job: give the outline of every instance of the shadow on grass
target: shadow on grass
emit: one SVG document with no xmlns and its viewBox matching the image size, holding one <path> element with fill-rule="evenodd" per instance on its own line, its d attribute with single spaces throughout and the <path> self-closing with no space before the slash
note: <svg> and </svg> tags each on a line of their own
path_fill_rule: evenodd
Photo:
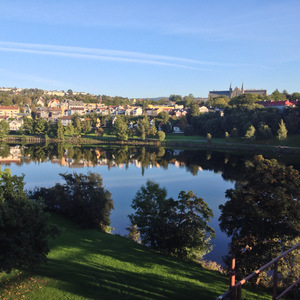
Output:
<svg viewBox="0 0 300 300">
<path fill-rule="evenodd" d="M 218 294 L 218 290 L 223 289 L 225 285 L 216 283 L 218 278 L 206 277 L 206 281 L 204 284 L 201 280 L 200 272 L 193 271 L 193 276 L 196 280 L 199 276 L 199 282 L 186 281 L 184 277 L 180 278 L 174 276 L 170 277 L 158 274 L 144 272 L 138 273 L 131 270 L 125 270 L 121 268 L 121 262 L 113 267 L 103 266 L 97 263 L 86 265 L 74 262 L 50 259 L 46 268 L 44 268 L 37 274 L 55 279 L 55 285 L 58 279 L 60 285 L 55 287 L 75 295 L 89 299 L 170 299 L 214 299 Z M 214 282 L 210 289 L 207 284 Z"/>
<path fill-rule="evenodd" d="M 54 222 L 64 228 L 62 235 L 52 242 L 51 250 L 48 263 L 42 267 L 35 274 L 53 279 L 48 281 L 47 286 L 60 290 L 89 299 L 196 299 L 212 299 L 227 289 L 227 279 L 218 273 L 206 270 L 194 262 L 184 261 L 157 253 L 147 248 L 122 237 L 106 234 L 95 230 L 81 229 L 71 223 L 57 217 Z"/>
</svg>

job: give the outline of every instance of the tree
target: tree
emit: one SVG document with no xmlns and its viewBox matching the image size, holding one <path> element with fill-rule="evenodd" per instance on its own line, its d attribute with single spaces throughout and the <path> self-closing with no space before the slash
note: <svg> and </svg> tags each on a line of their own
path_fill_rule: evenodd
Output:
<svg viewBox="0 0 300 300">
<path fill-rule="evenodd" d="M 110 212 L 113 207 L 113 202 L 111 198 L 111 194 L 108 190 L 104 189 L 101 174 L 89 172 L 87 175 L 74 173 L 72 174 L 59 174 L 65 180 L 65 184 L 61 185 L 59 182 L 53 188 L 41 188 L 32 192 L 32 197 L 37 199 L 41 196 L 44 200 L 48 210 L 62 214 L 83 227 L 90 228 L 100 228 L 106 231 L 110 224 Z"/>
<path fill-rule="evenodd" d="M 196 102 L 193 101 L 190 106 L 190 115 L 193 116 L 198 116 L 200 115 L 200 111 L 199 106 Z"/>
<path fill-rule="evenodd" d="M 178 196 L 178 201 L 171 198 L 167 198 L 167 192 L 165 188 L 161 188 L 156 182 L 147 180 L 146 185 L 140 188 L 132 202 L 132 208 L 137 211 L 129 216 L 132 225 L 137 225 L 141 237 L 142 243 L 151 247 L 176 256 L 184 258 L 199 258 L 207 252 L 210 248 L 210 238 L 214 236 L 214 231 L 207 224 L 213 215 L 204 200 L 195 196 L 192 191 L 187 192 L 181 191 Z"/>
<path fill-rule="evenodd" d="M 287 137 L 287 130 L 284 122 L 281 118 L 281 120 L 279 124 L 279 128 L 277 132 L 277 139 L 280 140 L 285 140 Z"/>
<path fill-rule="evenodd" d="M 63 140 L 64 138 L 64 131 L 62 123 L 60 119 L 57 121 L 57 138 Z"/>
<path fill-rule="evenodd" d="M 116 136 L 118 140 L 128 140 L 128 127 L 125 121 L 119 116 L 118 116 L 116 121 L 115 122 L 113 126 L 113 132 Z"/>
<path fill-rule="evenodd" d="M 48 224 L 48 217 L 43 210 L 44 206 L 38 201 L 33 201 L 29 199 L 24 190 L 24 184 L 23 180 L 24 176 L 12 176 L 9 170 L 0 171 L 0 258 L 0 271 L 10 272 L 13 268 L 30 267 L 34 267 L 46 261 L 46 255 L 49 253 L 48 240 L 49 235 L 53 237 L 59 232 L 57 228 Z"/>
<path fill-rule="evenodd" d="M 9 125 L 6 121 L 2 120 L 0 122 L 0 137 L 1 139 L 5 137 L 9 132 Z"/>
<path fill-rule="evenodd" d="M 163 141 L 165 138 L 165 133 L 162 131 L 158 131 L 157 133 L 159 141 Z"/>
<path fill-rule="evenodd" d="M 169 120 L 169 114 L 167 112 L 163 111 L 159 113 L 157 117 L 160 119 L 161 119 L 161 120 L 164 124 L 168 122 Z"/>
<path fill-rule="evenodd" d="M 252 124 L 247 131 L 245 135 L 245 138 L 251 140 L 253 140 L 255 137 L 255 132 L 256 130 Z"/>
<path fill-rule="evenodd" d="M 273 137 L 272 132 L 269 126 L 264 124 L 260 124 L 258 131 L 258 137 L 262 139 L 269 139 Z"/>
<path fill-rule="evenodd" d="M 300 216 L 300 173 L 291 166 L 283 166 L 274 159 L 270 160 L 264 159 L 260 154 L 253 161 L 246 163 L 246 171 L 244 177 L 244 181 L 237 184 L 235 189 L 230 189 L 226 191 L 226 196 L 229 200 L 224 205 L 220 205 L 221 215 L 219 219 L 220 223 L 220 227 L 227 235 L 232 237 L 231 253 L 234 254 L 238 262 L 237 266 L 238 270 L 239 276 L 242 277 L 263 265 L 275 257 L 284 249 L 284 245 L 296 237 L 300 234 L 299 224 Z M 226 256 L 225 261 L 228 266 L 230 262 L 230 257 Z"/>
</svg>

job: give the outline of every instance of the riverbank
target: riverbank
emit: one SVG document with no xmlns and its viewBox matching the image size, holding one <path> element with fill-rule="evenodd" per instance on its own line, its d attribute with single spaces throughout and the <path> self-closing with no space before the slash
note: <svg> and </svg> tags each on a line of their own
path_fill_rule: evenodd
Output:
<svg viewBox="0 0 300 300">
<path fill-rule="evenodd" d="M 9 135 L 1 140 L 10 143 L 36 144 L 41 143 L 62 143 L 62 142 L 75 145 L 85 145 L 108 144 L 119 145 L 154 146 L 158 147 L 160 146 L 173 148 L 192 149 L 207 149 L 227 151 L 236 150 L 244 152 L 253 152 L 257 151 L 277 153 L 300 153 L 300 135 L 294 135 L 283 141 L 278 141 L 277 139 L 273 139 L 265 141 L 261 140 L 246 140 L 242 138 L 232 138 L 227 140 L 220 138 L 208 140 L 206 138 L 197 136 L 189 136 L 169 134 L 164 141 L 159 141 L 155 139 L 149 139 L 143 140 L 138 138 L 134 138 L 124 141 L 117 140 L 114 136 L 108 136 L 100 137 L 90 134 L 92 135 L 84 135 L 79 137 L 67 136 L 62 140 L 53 138 L 46 138 L 43 136 L 27 136 Z"/>
</svg>

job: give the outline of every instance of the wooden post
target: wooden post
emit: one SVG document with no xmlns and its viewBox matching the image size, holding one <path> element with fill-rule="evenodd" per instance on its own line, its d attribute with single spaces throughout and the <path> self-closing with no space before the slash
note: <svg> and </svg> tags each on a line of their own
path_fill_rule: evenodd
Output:
<svg viewBox="0 0 300 300">
<path fill-rule="evenodd" d="M 273 279 L 273 298 L 271 299 L 276 300 L 277 294 L 277 289 L 278 273 L 278 261 L 277 261 L 275 262 L 274 263 Z"/>
<path fill-rule="evenodd" d="M 229 285 L 230 293 L 230 300 L 235 300 L 236 298 L 236 290 L 234 286 L 235 286 L 235 257 L 233 256 L 232 258 L 230 274 L 230 287 Z"/>
</svg>

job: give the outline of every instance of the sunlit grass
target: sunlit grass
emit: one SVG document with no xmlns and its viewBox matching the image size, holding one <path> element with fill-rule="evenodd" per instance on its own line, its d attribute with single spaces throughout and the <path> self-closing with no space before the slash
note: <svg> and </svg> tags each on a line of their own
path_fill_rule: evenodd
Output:
<svg viewBox="0 0 300 300">
<path fill-rule="evenodd" d="M 145 247 L 119 236 L 110 235 L 94 230 L 80 229 L 75 225 L 59 217 L 53 217 L 52 221 L 60 226 L 63 230 L 62 234 L 55 240 L 51 242 L 51 251 L 48 257 L 50 261 L 35 272 L 15 271 L 8 275 L 3 273 L 0 278 L 0 284 L 1 290 L 0 299 L 112 299 L 214 299 L 228 289 L 228 278 L 215 271 L 206 270 L 196 263 L 183 261 L 157 253 Z M 272 298 L 252 294 L 243 292 L 248 299 L 270 299 Z"/>
</svg>

